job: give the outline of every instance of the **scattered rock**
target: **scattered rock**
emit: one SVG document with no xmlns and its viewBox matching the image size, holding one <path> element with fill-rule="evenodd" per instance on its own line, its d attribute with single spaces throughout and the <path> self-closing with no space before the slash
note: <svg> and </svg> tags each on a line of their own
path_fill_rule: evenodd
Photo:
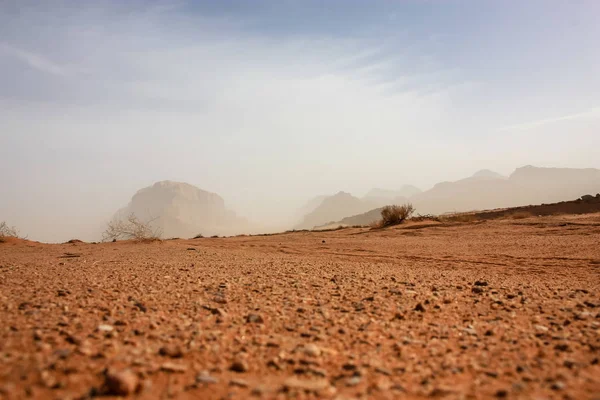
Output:
<svg viewBox="0 0 600 400">
<path fill-rule="evenodd" d="M 311 343 L 304 345 L 303 350 L 304 353 L 309 356 L 313 357 L 317 357 L 321 355 L 321 349 L 316 345 L 312 343 Z"/>
<path fill-rule="evenodd" d="M 247 388 L 249 385 L 246 380 L 235 378 L 233 379 L 231 379 L 229 383 L 232 386 L 234 386 L 243 388 Z"/>
<path fill-rule="evenodd" d="M 264 322 L 263 318 L 259 315 L 255 314 L 248 314 L 246 317 L 246 322 L 251 323 L 255 323 L 260 324 L 264 323 Z"/>
<path fill-rule="evenodd" d="M 98 326 L 97 329 L 100 332 L 106 332 L 104 333 L 112 332 L 114 331 L 114 327 L 112 325 L 102 324 Z"/>
<path fill-rule="evenodd" d="M 241 373 L 247 372 L 249 368 L 248 363 L 244 360 L 235 360 L 231 365 L 229 369 L 234 372 Z"/>
<path fill-rule="evenodd" d="M 114 371 L 108 370 L 105 374 L 105 385 L 107 390 L 107 394 L 119 396 L 127 396 L 136 392 L 139 382 L 138 376 L 132 371 L 128 369 L 118 371 Z"/>
<path fill-rule="evenodd" d="M 178 346 L 173 344 L 169 344 L 164 346 L 159 349 L 159 353 L 160 355 L 169 357 L 174 358 L 182 358 L 184 353 L 180 346 Z"/>
<path fill-rule="evenodd" d="M 162 371 L 174 373 L 181 373 L 185 372 L 187 369 L 186 365 L 171 363 L 173 362 L 167 362 L 162 364 L 161 364 L 160 368 Z"/>
</svg>

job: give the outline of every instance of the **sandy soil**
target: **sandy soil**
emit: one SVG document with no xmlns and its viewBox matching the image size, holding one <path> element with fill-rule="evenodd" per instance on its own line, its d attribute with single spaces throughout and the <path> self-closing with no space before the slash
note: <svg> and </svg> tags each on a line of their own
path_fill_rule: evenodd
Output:
<svg viewBox="0 0 600 400">
<path fill-rule="evenodd" d="M 300 232 L 269 236 L 165 241 L 161 243 L 130 243 L 48 245 L 16 240 L 0 243 L 0 398 L 70 399 L 126 395 L 141 398 L 391 398 L 479 398 L 600 399 L 600 213 L 583 216 L 540 217 L 459 224 L 421 223 L 383 230 L 351 229 L 329 232 Z"/>
</svg>

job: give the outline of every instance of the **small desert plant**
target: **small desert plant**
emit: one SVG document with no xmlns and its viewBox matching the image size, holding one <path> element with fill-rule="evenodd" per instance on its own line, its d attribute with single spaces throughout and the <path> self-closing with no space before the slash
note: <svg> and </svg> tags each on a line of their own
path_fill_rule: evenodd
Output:
<svg viewBox="0 0 600 400">
<path fill-rule="evenodd" d="M 5 237 L 11 237 L 18 238 L 19 236 L 17 229 L 13 226 L 13 227 L 9 226 L 5 221 L 1 221 L 3 222 L 0 222 L 0 238 Z"/>
<path fill-rule="evenodd" d="M 103 241 L 107 242 L 111 241 L 132 239 L 140 241 L 148 241 L 159 240 L 163 232 L 158 228 L 152 228 L 151 223 L 157 219 L 154 218 L 147 221 L 143 221 L 137 218 L 132 212 L 126 220 L 118 219 L 113 220 L 108 223 L 106 231 L 103 234 Z"/>
<path fill-rule="evenodd" d="M 510 217 L 513 219 L 523 219 L 528 218 L 533 216 L 531 212 L 525 211 L 517 211 L 515 212 L 510 214 Z"/>
<path fill-rule="evenodd" d="M 391 205 L 383 207 L 381 211 L 381 216 L 382 218 L 379 224 L 381 228 L 382 227 L 395 225 L 403 223 L 407 219 L 413 214 L 415 210 L 412 204 L 408 203 L 401 206 L 395 205 Z"/>
</svg>

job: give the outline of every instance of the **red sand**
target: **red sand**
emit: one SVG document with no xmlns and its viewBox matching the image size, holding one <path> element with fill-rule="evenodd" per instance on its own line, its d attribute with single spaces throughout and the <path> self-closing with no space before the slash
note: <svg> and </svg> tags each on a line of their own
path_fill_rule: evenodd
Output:
<svg viewBox="0 0 600 400">
<path fill-rule="evenodd" d="M 356 398 L 481 398 L 600 399 L 600 213 L 582 216 L 539 217 L 460 224 L 418 223 L 380 231 L 349 229 L 330 232 L 301 232 L 269 236 L 165 241 L 147 244 L 131 242 L 51 245 L 15 240 L 0 243 L 0 398 L 72 399 L 131 393 L 138 398 Z"/>
</svg>

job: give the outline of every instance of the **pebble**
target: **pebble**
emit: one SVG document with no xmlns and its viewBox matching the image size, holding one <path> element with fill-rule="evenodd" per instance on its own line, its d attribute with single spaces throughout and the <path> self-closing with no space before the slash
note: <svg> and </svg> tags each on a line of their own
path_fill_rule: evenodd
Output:
<svg viewBox="0 0 600 400">
<path fill-rule="evenodd" d="M 210 376 L 208 372 L 204 371 L 202 372 L 196 376 L 195 380 L 197 383 L 210 384 L 218 383 L 218 379 L 216 377 Z"/>
<path fill-rule="evenodd" d="M 183 356 L 183 352 L 180 346 L 170 344 L 160 347 L 159 354 L 163 356 L 167 356 L 173 358 L 180 358 Z"/>
<path fill-rule="evenodd" d="M 362 380 L 362 377 L 360 376 L 353 376 L 347 380 L 346 385 L 351 387 L 354 386 L 358 385 Z"/>
<path fill-rule="evenodd" d="M 303 349 L 304 353 L 312 357 L 317 357 L 321 355 L 321 350 L 317 345 L 311 343 L 307 344 L 303 347 Z"/>
<path fill-rule="evenodd" d="M 101 332 L 110 332 L 114 331 L 114 327 L 112 325 L 102 324 L 100 325 L 98 325 L 97 330 Z"/>
<path fill-rule="evenodd" d="M 251 323 L 256 323 L 260 324 L 264 322 L 263 318 L 259 315 L 255 314 L 248 314 L 246 317 L 246 322 Z"/>
<path fill-rule="evenodd" d="M 229 369 L 232 371 L 240 373 L 247 372 L 249 368 L 249 367 L 246 361 L 242 360 L 235 360 L 231 365 Z"/>
<path fill-rule="evenodd" d="M 128 369 L 120 371 L 108 371 L 105 375 L 105 384 L 109 395 L 126 396 L 134 393 L 137 389 L 139 380 L 136 374 L 132 371 Z"/>
<path fill-rule="evenodd" d="M 172 363 L 170 362 L 166 362 L 161 365 L 160 369 L 166 372 L 182 373 L 186 371 L 187 369 L 186 365 Z"/>
<path fill-rule="evenodd" d="M 241 379 L 233 378 L 235 379 L 231 379 L 229 383 L 231 386 L 235 386 L 239 387 L 246 388 L 249 386 L 247 382 L 245 380 Z"/>
</svg>

